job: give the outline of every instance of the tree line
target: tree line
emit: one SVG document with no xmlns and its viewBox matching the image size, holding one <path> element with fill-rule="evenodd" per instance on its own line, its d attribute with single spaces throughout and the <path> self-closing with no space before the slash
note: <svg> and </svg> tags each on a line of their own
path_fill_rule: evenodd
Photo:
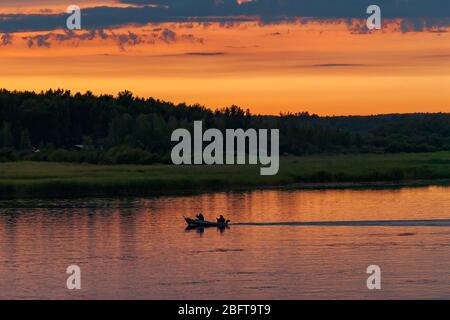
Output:
<svg viewBox="0 0 450 320">
<path fill-rule="evenodd" d="M 277 116 L 254 115 L 238 106 L 212 110 L 200 105 L 176 104 L 152 98 L 135 97 L 130 91 L 120 92 L 117 96 L 107 95 L 95 95 L 90 92 L 73 94 L 69 91 L 60 89 L 37 93 L 12 91 L 0 89 L 0 161 L 28 160 L 80 162 L 112 164 L 117 163 L 169 163 L 171 147 L 170 134 L 177 128 L 193 129 L 194 120 L 202 120 L 205 128 L 230 129 L 280 129 L 280 153 L 287 155 L 360 153 L 425 152 L 450 150 L 450 114 L 398 114 L 373 116 L 321 117 L 307 112 L 281 114 Z"/>
</svg>

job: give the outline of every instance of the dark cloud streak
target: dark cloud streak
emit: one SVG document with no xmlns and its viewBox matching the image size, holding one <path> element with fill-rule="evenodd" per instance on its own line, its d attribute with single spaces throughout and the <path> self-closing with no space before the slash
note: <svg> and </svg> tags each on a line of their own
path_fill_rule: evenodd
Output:
<svg viewBox="0 0 450 320">
<path fill-rule="evenodd" d="M 348 67 L 361 67 L 366 65 L 360 64 L 355 64 L 337 63 L 329 63 L 327 64 L 319 64 L 313 65 L 310 67 L 317 68 L 331 68 Z"/>
<path fill-rule="evenodd" d="M 394 0 L 337 0 L 335 1 L 325 0 L 255 0 L 240 4 L 235 0 L 121 0 L 121 3 L 137 5 L 147 5 L 151 4 L 169 7 L 170 15 L 182 17 L 191 16 L 221 16 L 256 15 L 268 19 L 277 19 L 280 17 L 286 17 L 303 16 L 323 18 L 361 18 L 366 14 L 366 10 L 369 5 L 376 4 L 382 7 L 383 15 L 388 18 L 416 18 L 420 17 L 435 18 L 446 18 L 450 17 L 450 1 L 446 0 L 406 0 L 402 1 Z"/>
<path fill-rule="evenodd" d="M 188 52 L 183 55 L 192 56 L 222 56 L 226 54 L 223 52 Z"/>
<path fill-rule="evenodd" d="M 22 37 L 22 40 L 26 41 L 28 48 L 48 48 L 56 43 L 70 42 L 76 46 L 83 41 L 90 41 L 95 39 L 100 40 L 113 40 L 123 51 L 127 47 L 135 46 L 141 44 L 155 44 L 158 40 L 170 44 L 179 41 L 186 41 L 202 43 L 203 39 L 195 37 L 190 34 L 178 34 L 171 30 L 166 28 L 149 33 L 138 34 L 130 31 L 121 33 L 111 30 L 105 30 L 101 29 L 97 30 L 81 31 L 77 31 L 51 32 L 35 35 Z"/>
<path fill-rule="evenodd" d="M 299 17 L 311 17 L 317 19 L 363 19 L 367 18 L 366 9 L 374 1 L 364 0 L 343 0 L 339 1 L 321 0 L 257 0 L 240 4 L 235 0 L 120 0 L 123 4 L 133 5 L 127 8 L 102 6 L 89 8 L 85 8 L 82 12 L 82 29 L 102 29 L 134 24 L 141 25 L 149 23 L 198 21 L 199 22 L 228 22 L 253 20 L 256 16 L 263 23 L 269 23 L 295 19 Z M 406 1 L 384 0 L 377 0 L 378 5 L 382 8 L 383 19 L 403 18 L 406 22 L 402 28 L 403 31 L 421 31 L 432 26 L 446 27 L 450 25 L 450 0 L 410 0 Z M 0 33 L 11 33 L 23 31 L 47 31 L 64 28 L 67 16 L 66 14 L 2 14 L 0 18 Z"/>
</svg>

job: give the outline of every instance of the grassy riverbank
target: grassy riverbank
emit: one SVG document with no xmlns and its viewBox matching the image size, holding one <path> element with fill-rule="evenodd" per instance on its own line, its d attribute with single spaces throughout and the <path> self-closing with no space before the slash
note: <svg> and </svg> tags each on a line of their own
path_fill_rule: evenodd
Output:
<svg viewBox="0 0 450 320">
<path fill-rule="evenodd" d="M 371 154 L 324 156 L 286 157 L 281 159 L 280 170 L 277 176 L 259 176 L 259 166 L 186 166 L 180 167 L 165 165 L 114 165 L 110 166 L 43 162 L 18 162 L 0 163 L 0 198 L 29 197 L 98 196 L 135 195 L 148 195 L 215 190 L 226 190 L 291 185 L 295 184 L 300 187 L 354 186 L 362 183 L 415 185 L 420 181 L 424 184 L 439 180 L 450 179 L 450 152 L 438 152 L 436 153 L 396 154 L 375 155 Z"/>
</svg>

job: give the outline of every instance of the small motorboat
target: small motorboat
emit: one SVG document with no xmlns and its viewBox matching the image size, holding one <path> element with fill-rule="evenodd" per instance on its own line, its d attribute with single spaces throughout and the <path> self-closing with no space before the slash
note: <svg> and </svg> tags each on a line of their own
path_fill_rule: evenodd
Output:
<svg viewBox="0 0 450 320">
<path fill-rule="evenodd" d="M 230 220 L 225 221 L 227 222 L 222 223 L 205 221 L 206 220 L 201 220 L 184 217 L 185 220 L 189 227 L 195 228 L 202 227 L 211 227 L 224 228 L 228 227 Z"/>
</svg>

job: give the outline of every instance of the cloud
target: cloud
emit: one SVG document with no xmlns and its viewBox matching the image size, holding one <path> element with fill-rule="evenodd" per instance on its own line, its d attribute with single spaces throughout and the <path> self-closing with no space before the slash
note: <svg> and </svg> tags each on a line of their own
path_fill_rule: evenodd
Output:
<svg viewBox="0 0 450 320">
<path fill-rule="evenodd" d="M 160 39 L 167 43 L 172 43 L 176 41 L 177 39 L 177 35 L 175 32 L 168 29 L 164 29 L 161 33 L 160 35 Z"/>
<path fill-rule="evenodd" d="M 288 17 L 302 16 L 307 17 L 330 18 L 361 18 L 366 15 L 366 10 L 369 5 L 373 4 L 373 1 L 365 0 L 343 0 L 339 1 L 321 0 L 255 0 L 251 1 L 247 0 L 243 1 L 235 0 L 120 0 L 121 3 L 145 6 L 151 4 L 162 6 L 166 7 L 171 15 L 186 16 L 225 16 L 248 15 L 255 15 L 263 17 L 267 19 L 276 19 L 281 16 Z M 390 18 L 415 18 L 419 17 L 442 18 L 446 18 L 450 17 L 450 3 L 446 0 L 377 0 L 376 4 L 382 8 L 383 16 Z"/>
<path fill-rule="evenodd" d="M 104 41 L 110 40 L 114 42 L 124 51 L 126 47 L 135 46 L 141 44 L 154 44 L 158 41 L 164 42 L 169 44 L 179 41 L 183 41 L 203 43 L 203 39 L 195 37 L 190 34 L 179 34 L 169 29 L 166 28 L 162 29 L 156 29 L 151 32 L 119 32 L 111 30 L 97 29 L 99 30 L 77 31 L 69 31 L 71 30 L 56 32 L 50 32 L 29 36 L 23 36 L 21 40 L 24 40 L 29 48 L 48 48 L 55 44 L 60 44 L 66 42 L 70 42 L 76 46 L 85 41 L 97 40 Z"/>
<path fill-rule="evenodd" d="M 345 67 L 361 67 L 365 65 L 361 64 L 356 64 L 338 63 L 329 63 L 325 64 L 320 64 L 312 65 L 312 67 L 317 68 L 328 68 Z"/>
<path fill-rule="evenodd" d="M 13 36 L 11 34 L 5 33 L 0 37 L 0 46 L 4 46 L 11 45 L 13 40 Z"/>
<path fill-rule="evenodd" d="M 188 52 L 183 55 L 194 56 L 222 56 L 226 54 L 223 52 Z"/>
<path fill-rule="evenodd" d="M 442 53 L 444 54 L 439 54 L 429 55 L 419 56 L 419 58 L 426 59 L 450 59 L 450 53 Z"/>
<path fill-rule="evenodd" d="M 207 22 L 222 22 L 247 21 L 257 19 L 264 23 L 294 20 L 299 17 L 311 17 L 315 19 L 356 19 L 363 20 L 367 17 L 366 9 L 372 2 L 368 0 L 344 0 L 340 1 L 320 0 L 255 0 L 251 1 L 223 0 L 118 0 L 129 7 L 117 7 L 99 6 L 82 9 L 82 28 L 86 30 L 105 29 L 132 24 L 139 25 L 164 22 L 188 22 L 192 21 Z M 450 0 L 410 0 L 406 1 L 378 0 L 377 4 L 382 8 L 382 18 L 391 19 L 401 18 L 405 21 L 400 31 L 404 32 L 413 31 L 423 31 L 433 28 L 450 26 Z M 9 33 L 24 31 L 47 31 L 64 28 L 68 14 L 44 13 L 40 14 L 0 14 L 0 32 Z M 354 32 L 360 32 L 360 28 L 355 27 Z M 171 41 L 168 34 L 167 40 Z"/>
<path fill-rule="evenodd" d="M 48 40 L 54 35 L 52 34 L 45 34 L 41 35 L 31 36 L 26 38 L 27 44 L 29 48 L 38 47 L 45 47 L 49 48 L 51 45 L 50 41 Z"/>
</svg>

